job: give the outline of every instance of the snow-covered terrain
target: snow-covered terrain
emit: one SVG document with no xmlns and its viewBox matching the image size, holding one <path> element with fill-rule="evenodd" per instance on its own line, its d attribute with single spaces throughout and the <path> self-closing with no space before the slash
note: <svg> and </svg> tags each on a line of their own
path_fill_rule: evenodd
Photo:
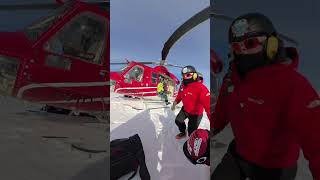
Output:
<svg viewBox="0 0 320 180">
<path fill-rule="evenodd" d="M 107 157 L 105 153 L 88 153 L 71 148 L 73 144 L 89 149 L 106 150 L 106 124 L 100 122 L 93 118 L 85 117 L 68 116 L 37 111 L 41 106 L 35 104 L 25 103 L 19 100 L 9 97 L 0 96 L 0 160 L 0 179 L 9 180 L 81 180 L 106 180 L 107 176 Z M 56 136 L 61 138 L 46 138 L 43 136 Z M 36 110 L 31 112 L 27 110 Z"/>
<path fill-rule="evenodd" d="M 182 147 L 187 138 L 179 140 L 175 140 L 175 136 L 178 132 L 178 129 L 175 124 L 175 117 L 181 108 L 177 108 L 174 112 L 170 110 L 171 105 L 166 107 L 163 102 L 161 102 L 155 98 L 134 99 L 130 98 L 124 98 L 122 95 L 111 93 L 110 104 L 111 108 L 110 117 L 110 140 L 129 137 L 135 134 L 139 134 L 143 144 L 146 159 L 146 163 L 152 180 L 203 180 L 207 180 L 210 176 L 210 167 L 205 165 L 194 165 L 189 162 L 183 153 Z M 210 127 L 208 119 L 204 112 L 204 116 L 200 125 L 200 128 L 210 129 Z M 140 179 L 139 173 L 138 173 L 133 179 Z M 131 174 L 123 176 L 122 180 L 128 178 Z M 156 109 L 156 107 L 161 107 L 163 108 Z"/>
</svg>

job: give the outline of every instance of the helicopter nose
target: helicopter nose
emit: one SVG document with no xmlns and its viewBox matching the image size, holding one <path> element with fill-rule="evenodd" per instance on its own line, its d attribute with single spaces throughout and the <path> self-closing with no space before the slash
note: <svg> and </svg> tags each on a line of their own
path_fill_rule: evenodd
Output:
<svg viewBox="0 0 320 180">
<path fill-rule="evenodd" d="M 19 60 L 15 58 L 11 57 L 4 56 L 0 55 L 0 95 L 7 95 L 11 96 L 15 83 L 17 75 L 18 70 Z"/>
</svg>

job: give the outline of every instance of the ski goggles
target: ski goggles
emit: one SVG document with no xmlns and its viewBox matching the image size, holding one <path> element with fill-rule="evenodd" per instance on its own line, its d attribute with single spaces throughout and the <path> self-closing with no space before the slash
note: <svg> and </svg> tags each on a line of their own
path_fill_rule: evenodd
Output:
<svg viewBox="0 0 320 180">
<path fill-rule="evenodd" d="M 184 73 L 186 74 L 182 74 L 182 78 L 185 79 L 189 79 L 193 78 L 194 73 Z"/>
<path fill-rule="evenodd" d="M 263 46 L 263 42 L 268 38 L 265 36 L 257 36 L 259 37 L 254 37 L 242 40 L 242 41 L 237 42 L 233 42 L 232 41 L 231 46 L 233 50 L 234 51 L 239 54 L 249 54 L 251 49 L 252 50 L 259 48 Z"/>
</svg>

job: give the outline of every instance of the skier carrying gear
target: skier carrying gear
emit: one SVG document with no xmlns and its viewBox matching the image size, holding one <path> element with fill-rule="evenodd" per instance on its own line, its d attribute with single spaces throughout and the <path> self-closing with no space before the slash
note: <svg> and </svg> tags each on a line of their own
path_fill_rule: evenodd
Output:
<svg viewBox="0 0 320 180">
<path fill-rule="evenodd" d="M 164 78 L 160 77 L 159 80 L 160 81 L 157 86 L 157 92 L 160 97 L 165 100 L 166 105 L 170 104 L 168 100 L 167 93 L 167 82 L 166 84 Z"/>
<path fill-rule="evenodd" d="M 188 140 L 184 143 L 183 147 L 183 151 L 186 157 L 191 163 L 195 165 L 198 164 L 204 164 L 210 166 L 210 140 L 209 136 L 210 132 L 208 130 L 204 129 L 196 129 L 190 136 Z M 198 82 L 204 83 L 203 82 L 203 76 L 202 74 L 198 72 Z M 183 85 L 181 85 L 180 88 L 183 88 Z M 181 93 L 180 89 L 178 93 Z"/>
<path fill-rule="evenodd" d="M 169 89 L 169 80 L 170 79 L 166 78 L 164 80 L 164 89 L 165 99 L 166 105 L 169 105 L 170 103 L 168 100 L 168 95 L 170 94 Z"/>
<path fill-rule="evenodd" d="M 204 108 L 209 118 L 210 112 L 210 94 L 208 90 L 202 83 L 198 82 L 198 74 L 193 66 L 187 66 L 183 68 L 181 73 L 183 78 L 183 82 L 181 86 L 178 94 L 171 108 L 173 111 L 176 105 L 182 101 L 183 105 L 175 120 L 175 122 L 179 129 L 180 133 L 176 135 L 177 140 L 186 136 L 186 125 L 184 121 L 187 117 L 189 119 L 188 124 L 188 135 L 191 135 L 192 132 L 197 129 L 201 121 L 203 112 L 203 108 Z"/>
<path fill-rule="evenodd" d="M 218 134 L 230 122 L 234 135 L 234 139 L 230 144 L 227 152 L 213 173 L 211 180 L 240 180 L 248 178 L 252 180 L 294 180 L 297 172 L 297 162 L 301 147 L 305 157 L 309 162 L 309 166 L 315 180 L 320 180 L 320 145 L 319 141 L 320 117 L 320 99 L 318 94 L 306 79 L 296 71 L 298 63 L 298 54 L 295 48 L 285 48 L 272 23 L 266 16 L 256 13 L 251 13 L 240 16 L 233 21 L 229 29 L 229 42 L 231 46 L 233 59 L 231 63 L 230 72 L 225 76 L 213 114 L 211 118 L 214 124 L 213 134 Z"/>
</svg>

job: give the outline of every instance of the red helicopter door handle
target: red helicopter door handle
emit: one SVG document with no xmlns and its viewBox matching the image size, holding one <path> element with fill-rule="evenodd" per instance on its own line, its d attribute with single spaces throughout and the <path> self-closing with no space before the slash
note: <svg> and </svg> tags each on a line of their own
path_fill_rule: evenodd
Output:
<svg viewBox="0 0 320 180">
<path fill-rule="evenodd" d="M 99 74 L 102 76 L 105 76 L 108 71 L 106 70 L 100 70 Z"/>
</svg>

